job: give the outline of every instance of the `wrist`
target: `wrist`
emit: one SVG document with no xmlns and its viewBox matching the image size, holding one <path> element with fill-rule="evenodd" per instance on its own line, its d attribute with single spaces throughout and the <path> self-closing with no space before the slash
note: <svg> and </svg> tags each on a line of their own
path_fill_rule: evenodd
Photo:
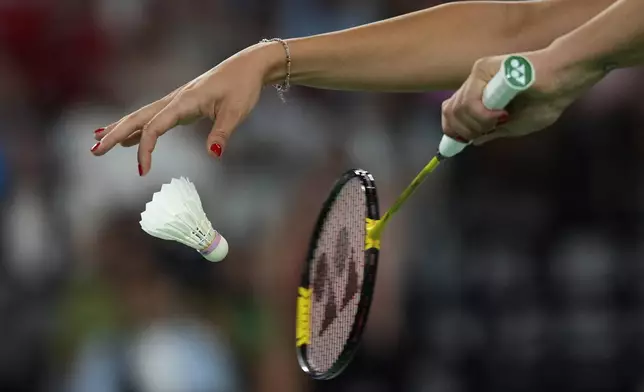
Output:
<svg viewBox="0 0 644 392">
<path fill-rule="evenodd" d="M 583 43 L 576 42 L 575 37 L 565 36 L 556 40 L 544 51 L 548 53 L 549 59 L 555 64 L 556 68 L 560 70 L 564 73 L 571 73 L 589 80 L 598 80 L 606 76 L 609 72 L 617 67 L 612 63 L 609 57 L 596 52 L 592 49 L 587 48 Z"/>
<path fill-rule="evenodd" d="M 260 64 L 262 71 L 262 80 L 264 85 L 273 85 L 283 83 L 286 77 L 287 71 L 287 61 L 284 47 L 280 42 L 275 41 L 271 42 L 261 42 L 250 48 L 254 53 L 256 61 Z"/>
<path fill-rule="evenodd" d="M 602 67 L 601 63 L 588 58 L 578 55 L 574 48 L 569 48 L 566 44 L 556 41 L 546 48 L 538 51 L 532 52 L 529 56 L 535 67 L 537 80 L 535 86 L 545 92 L 551 92 L 558 91 L 562 93 L 574 91 L 585 91 L 594 85 L 606 76 L 607 72 L 606 68 Z"/>
</svg>

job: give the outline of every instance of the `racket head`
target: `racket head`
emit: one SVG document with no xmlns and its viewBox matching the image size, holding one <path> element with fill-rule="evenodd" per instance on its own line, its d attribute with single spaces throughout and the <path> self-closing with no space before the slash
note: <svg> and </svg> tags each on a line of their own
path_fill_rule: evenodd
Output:
<svg viewBox="0 0 644 392">
<path fill-rule="evenodd" d="M 371 174 L 361 169 L 353 169 L 344 173 L 332 189 L 319 215 L 312 235 L 298 290 L 296 321 L 296 348 L 298 361 L 303 371 L 314 379 L 325 380 L 332 379 L 341 373 L 351 361 L 357 350 L 365 327 L 374 292 L 379 251 L 379 241 L 369 241 L 367 237 L 367 226 L 380 218 L 375 181 Z"/>
</svg>

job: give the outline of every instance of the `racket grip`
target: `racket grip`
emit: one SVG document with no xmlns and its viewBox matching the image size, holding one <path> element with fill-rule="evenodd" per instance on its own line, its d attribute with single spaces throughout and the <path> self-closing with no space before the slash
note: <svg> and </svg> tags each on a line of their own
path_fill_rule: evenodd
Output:
<svg viewBox="0 0 644 392">
<path fill-rule="evenodd" d="M 440 155 L 445 158 L 449 158 L 454 156 L 460 153 L 470 142 L 464 142 L 458 141 L 444 134 L 440 142 L 438 150 Z"/>
<path fill-rule="evenodd" d="M 535 72 L 534 67 L 528 59 L 522 56 L 513 55 L 506 58 L 503 62 L 500 69 L 486 86 L 483 92 L 482 100 L 485 107 L 490 110 L 502 110 L 519 94 L 525 91 L 531 87 L 535 80 Z M 444 134 L 439 145 L 439 151 L 440 155 L 446 158 L 452 157 L 460 153 L 470 142 L 466 142 L 458 141 Z"/>
</svg>

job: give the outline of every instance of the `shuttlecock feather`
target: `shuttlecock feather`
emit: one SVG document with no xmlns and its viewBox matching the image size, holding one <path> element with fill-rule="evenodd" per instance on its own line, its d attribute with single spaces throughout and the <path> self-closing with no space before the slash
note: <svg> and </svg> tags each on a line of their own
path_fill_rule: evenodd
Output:
<svg viewBox="0 0 644 392">
<path fill-rule="evenodd" d="M 205 214 L 199 195 L 193 183 L 182 176 L 180 179 L 173 178 L 170 183 L 162 185 L 161 190 L 155 193 L 151 201 L 147 203 L 145 211 L 141 213 L 140 225 L 145 232 L 157 238 L 179 242 L 200 252 L 207 260 L 216 262 L 224 259 L 228 251 L 228 244 L 224 237 L 214 229 L 210 221 Z"/>
</svg>

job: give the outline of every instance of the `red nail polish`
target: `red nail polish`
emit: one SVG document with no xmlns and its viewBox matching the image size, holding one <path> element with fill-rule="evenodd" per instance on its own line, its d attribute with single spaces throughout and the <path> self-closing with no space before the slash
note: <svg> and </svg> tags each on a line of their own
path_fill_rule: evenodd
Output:
<svg viewBox="0 0 644 392">
<path fill-rule="evenodd" d="M 106 129 L 104 128 L 99 128 L 95 130 L 94 133 L 97 134 L 98 134 L 104 131 Z"/>
<path fill-rule="evenodd" d="M 500 125 L 507 123 L 509 119 L 509 116 L 506 114 L 504 114 L 500 116 L 497 121 L 497 124 Z"/>
<path fill-rule="evenodd" d="M 468 141 L 462 137 L 460 136 L 456 136 L 455 135 L 454 140 L 458 141 L 462 143 L 468 143 Z"/>
<path fill-rule="evenodd" d="M 138 170 L 139 176 L 143 176 L 143 169 L 141 165 L 139 163 L 138 166 Z"/>
<path fill-rule="evenodd" d="M 222 148 L 220 144 L 216 143 L 215 143 L 210 146 L 210 150 L 218 157 L 220 157 L 222 153 Z"/>
<path fill-rule="evenodd" d="M 101 143 L 99 142 L 97 143 L 92 147 L 90 151 L 93 152 L 95 152 L 97 150 Z"/>
</svg>

